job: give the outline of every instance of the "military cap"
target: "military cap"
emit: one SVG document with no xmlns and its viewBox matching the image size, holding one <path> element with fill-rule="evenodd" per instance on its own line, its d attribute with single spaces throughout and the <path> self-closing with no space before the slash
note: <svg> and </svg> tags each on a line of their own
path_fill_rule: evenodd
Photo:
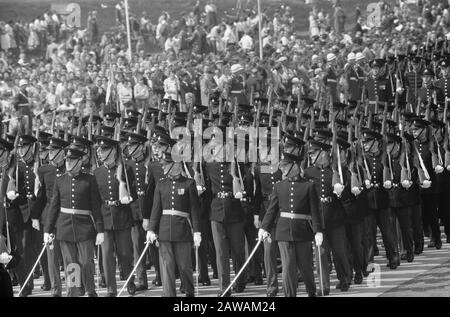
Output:
<svg viewBox="0 0 450 317">
<path fill-rule="evenodd" d="M 317 150 L 330 151 L 332 147 L 331 145 L 323 142 L 317 141 L 312 139 L 308 141 L 309 145 L 309 149 L 308 150 L 309 152 Z"/>
<path fill-rule="evenodd" d="M 83 157 L 86 153 L 80 150 L 75 148 L 70 147 L 65 149 L 65 158 L 68 159 L 79 159 Z"/>
<path fill-rule="evenodd" d="M 110 121 L 114 121 L 115 119 L 119 119 L 121 116 L 121 114 L 116 112 L 109 112 L 104 114 L 104 119 Z"/>
<path fill-rule="evenodd" d="M 376 59 L 372 60 L 369 64 L 371 68 L 378 67 L 380 68 L 384 66 L 386 62 L 386 60 L 384 59 Z"/>
<path fill-rule="evenodd" d="M 333 134 L 331 130 L 327 129 L 321 129 L 316 128 L 312 129 L 313 138 L 318 140 L 329 141 L 333 136 Z"/>
<path fill-rule="evenodd" d="M 98 136 L 96 139 L 96 143 L 102 148 L 111 148 L 117 146 L 119 143 L 119 141 L 117 141 L 111 138 L 103 136 Z"/>
<path fill-rule="evenodd" d="M 127 128 L 132 128 L 136 127 L 138 123 L 138 119 L 135 117 L 129 117 L 124 119 L 123 126 Z"/>
<path fill-rule="evenodd" d="M 44 142 L 49 140 L 52 136 L 52 134 L 42 131 L 39 131 L 39 136 L 38 141 L 40 142 Z"/>
<path fill-rule="evenodd" d="M 281 161 L 283 163 L 296 163 L 301 161 L 301 157 L 293 154 L 284 152 L 283 154 L 282 152 Z"/>
<path fill-rule="evenodd" d="M 92 118 L 92 120 L 93 122 L 102 121 L 102 118 L 101 117 L 97 115 L 93 115 Z M 91 116 L 84 116 L 82 119 L 82 123 L 85 124 L 89 121 L 90 117 Z"/>
<path fill-rule="evenodd" d="M 238 115 L 238 119 L 239 123 L 251 123 L 253 120 L 253 116 L 249 114 L 242 113 Z"/>
<path fill-rule="evenodd" d="M 167 145 L 171 146 L 175 144 L 176 142 L 175 140 L 171 139 L 171 137 L 169 135 L 165 134 L 160 134 L 156 136 L 155 141 L 157 144 L 162 145 Z"/>
<path fill-rule="evenodd" d="M 250 113 L 253 108 L 253 106 L 248 104 L 239 104 L 238 107 L 238 112 L 245 112 Z"/>
<path fill-rule="evenodd" d="M 292 146 L 299 147 L 299 148 L 305 144 L 305 142 L 301 139 L 296 136 L 288 134 L 284 134 L 283 139 L 285 146 Z"/>
<path fill-rule="evenodd" d="M 412 124 L 417 127 L 422 128 L 427 127 L 430 123 L 430 122 L 421 118 L 416 118 L 412 120 Z"/>
<path fill-rule="evenodd" d="M 73 145 L 79 147 L 89 147 L 93 145 L 93 142 L 84 137 L 80 136 L 73 136 L 71 140 L 71 145 Z"/>
<path fill-rule="evenodd" d="M 127 133 L 128 139 L 128 143 L 131 144 L 144 143 L 148 140 L 147 137 L 139 133 Z"/>
<path fill-rule="evenodd" d="M 431 69 L 427 68 L 423 71 L 422 75 L 425 76 L 434 76 L 434 73 Z"/>
<path fill-rule="evenodd" d="M 3 151 L 8 151 L 8 152 L 13 150 L 14 146 L 14 144 L 9 142 L 6 140 L 2 138 L 0 138 L 0 149 L 5 150 Z"/>
<path fill-rule="evenodd" d="M 173 119 L 173 127 L 185 127 L 187 123 L 187 121 L 186 117 L 182 116 L 175 116 Z"/>
<path fill-rule="evenodd" d="M 316 100 L 311 98 L 305 97 L 300 98 L 304 101 L 307 106 L 309 106 L 313 105 L 316 101 Z"/>
<path fill-rule="evenodd" d="M 209 109 L 208 108 L 207 106 L 199 105 L 194 105 L 192 109 L 193 112 L 196 113 L 201 113 Z"/>
<path fill-rule="evenodd" d="M 129 119 L 130 118 L 139 118 L 137 117 L 142 116 L 142 114 L 138 111 L 132 109 L 128 109 L 127 111 L 126 109 L 126 113 Z"/>
<path fill-rule="evenodd" d="M 266 97 L 255 97 L 254 100 L 256 102 L 261 102 L 262 106 L 263 105 L 268 103 L 268 98 Z"/>
<path fill-rule="evenodd" d="M 389 144 L 390 143 L 394 143 L 392 142 L 401 143 L 402 141 L 402 140 L 400 136 L 394 133 L 386 133 L 387 139 Z"/>
<path fill-rule="evenodd" d="M 449 67 L 450 65 L 450 61 L 447 59 L 442 60 L 439 64 L 439 66 L 445 68 L 445 67 Z"/>
<path fill-rule="evenodd" d="M 338 137 L 336 139 L 336 143 L 339 145 L 340 149 L 344 149 L 344 150 L 349 148 L 350 147 L 350 143 L 345 139 Z"/>
<path fill-rule="evenodd" d="M 62 139 L 53 137 L 49 139 L 49 144 L 48 148 L 51 149 L 63 149 L 69 145 L 70 143 Z"/>
<path fill-rule="evenodd" d="M 19 141 L 18 145 L 20 146 L 24 146 L 32 144 L 36 142 L 37 141 L 35 137 L 31 135 L 22 135 L 20 136 L 19 137 Z"/>
<path fill-rule="evenodd" d="M 150 117 L 156 116 L 158 115 L 160 110 L 156 108 L 150 107 L 147 110 L 147 119 L 152 118 Z"/>
<path fill-rule="evenodd" d="M 168 105 L 169 105 L 170 101 L 172 103 L 170 104 L 174 106 L 178 105 L 179 102 L 176 100 L 171 99 L 167 98 L 164 98 L 162 101 L 163 104 Z"/>
<path fill-rule="evenodd" d="M 102 126 L 101 129 L 101 136 L 107 137 L 111 138 L 114 137 L 115 133 L 115 128 L 107 126 Z"/>
<path fill-rule="evenodd" d="M 416 64 L 420 63 L 422 59 L 420 56 L 415 56 L 413 57 L 412 58 L 412 62 Z"/>
<path fill-rule="evenodd" d="M 382 135 L 374 130 L 366 129 L 365 129 L 362 131 L 363 137 L 365 140 L 378 140 L 382 139 Z"/>
</svg>

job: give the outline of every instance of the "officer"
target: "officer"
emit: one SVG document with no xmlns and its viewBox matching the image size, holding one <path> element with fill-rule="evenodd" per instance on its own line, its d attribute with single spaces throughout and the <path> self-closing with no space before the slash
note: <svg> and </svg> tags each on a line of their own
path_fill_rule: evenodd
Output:
<svg viewBox="0 0 450 317">
<path fill-rule="evenodd" d="M 104 233 L 103 218 L 101 212 L 101 203 L 98 185 L 95 178 L 91 175 L 81 172 L 82 164 L 82 158 L 85 153 L 74 149 L 66 149 L 66 173 L 55 179 L 52 198 L 44 227 L 44 243 L 53 243 L 53 234 L 60 244 L 66 275 L 66 281 L 68 281 L 68 297 L 76 297 L 80 295 L 80 281 L 82 280 L 86 291 L 89 297 L 96 297 L 94 278 L 95 271 L 94 262 L 94 239 L 96 244 L 102 244 L 104 240 Z M 72 276 L 75 271 L 75 277 Z"/>
<path fill-rule="evenodd" d="M 286 297 L 295 297 L 297 292 L 297 270 L 301 271 L 308 295 L 313 298 L 316 294 L 313 269 L 313 255 L 311 241 L 315 240 L 317 246 L 321 245 L 323 240 L 321 220 L 316 189 L 313 183 L 308 181 L 301 176 L 302 171 L 299 165 L 300 157 L 285 152 L 279 165 L 283 175 L 283 180 L 275 184 L 266 213 L 263 219 L 258 235 L 259 239 L 267 239 L 278 217 L 275 232 L 275 238 L 279 246 L 282 264 L 282 276 L 284 293 Z"/>
<path fill-rule="evenodd" d="M 191 256 L 192 242 L 192 236 L 195 247 L 199 247 L 201 242 L 201 236 L 199 225 L 200 202 L 198 196 L 196 185 L 194 180 L 182 176 L 183 167 L 180 162 L 174 162 L 170 153 L 166 152 L 162 161 L 165 178 L 161 180 L 156 186 L 147 239 L 152 243 L 159 238 L 159 250 L 163 287 L 163 296 L 168 297 L 176 297 L 175 274 L 175 268 L 177 265 L 179 271 L 182 284 L 187 297 L 194 297 L 194 292 L 193 273 Z"/>
<path fill-rule="evenodd" d="M 65 164 L 64 159 L 65 155 L 64 148 L 70 144 L 63 140 L 56 138 L 50 138 L 48 147 L 49 153 L 49 163 L 43 165 L 38 168 L 38 174 L 40 187 L 37 193 L 36 200 L 33 206 L 31 215 L 32 219 L 33 228 L 39 231 L 41 227 L 40 223 L 45 224 L 53 194 L 53 188 L 57 177 L 62 176 L 65 172 Z M 62 288 L 61 285 L 59 265 L 60 261 L 60 249 L 58 240 L 53 241 L 53 249 L 47 248 L 47 253 L 48 267 L 50 278 L 52 294 L 53 297 L 61 297 Z M 42 149 L 45 151 L 48 149 L 44 148 Z"/>
<path fill-rule="evenodd" d="M 305 169 L 305 178 L 310 180 L 315 184 L 316 192 L 320 195 L 316 199 L 322 215 L 324 237 L 323 252 L 320 248 L 320 253 L 322 266 L 322 274 L 323 294 L 328 295 L 330 291 L 330 273 L 328 256 L 331 250 L 333 257 L 339 282 L 335 287 L 343 292 L 348 290 L 350 285 L 351 275 L 346 249 L 345 212 L 343 207 L 339 199 L 342 194 L 342 190 L 338 191 L 334 188 L 332 183 L 333 173 L 330 154 L 332 146 L 326 143 L 313 139 L 309 141 L 308 155 L 311 163 L 309 168 Z M 314 130 L 315 138 L 322 139 L 326 142 L 331 142 L 331 131 L 325 130 Z M 317 259 L 316 263 L 318 268 L 319 261 Z M 317 293 L 322 296 L 322 291 Z"/>
<path fill-rule="evenodd" d="M 136 199 L 136 192 L 134 186 L 134 176 L 130 169 L 127 169 L 121 164 L 119 142 L 115 140 L 102 136 L 95 138 L 99 148 L 99 157 L 103 164 L 93 172 L 98 184 L 102 202 L 102 213 L 104 221 L 105 233 L 105 241 L 102 246 L 103 265 L 105 270 L 105 276 L 107 288 L 107 297 L 117 297 L 116 270 L 114 251 L 117 255 L 118 259 L 122 266 L 124 276 L 129 276 L 132 270 L 132 264 L 133 260 L 131 235 L 132 219 L 131 209 L 129 205 L 131 201 Z M 134 295 L 136 290 L 133 277 L 127 286 L 127 290 L 130 295 Z M 130 192 L 125 187 L 125 182 L 128 177 Z"/>
<path fill-rule="evenodd" d="M 147 199 L 153 199 L 153 197 L 147 197 L 144 195 L 149 194 L 147 190 L 147 177 L 146 160 L 149 153 L 147 153 L 145 145 L 147 138 L 141 134 L 133 133 L 129 133 L 126 152 L 127 152 L 130 158 L 127 162 L 130 169 L 135 176 L 135 183 L 138 199 L 130 204 L 133 216 L 134 224 L 131 231 L 133 244 L 134 259 L 134 263 L 136 263 L 140 256 L 144 248 L 145 238 L 145 232 L 142 225 L 144 201 Z M 148 284 L 145 266 L 145 261 L 141 261 L 136 270 L 136 274 L 138 279 L 138 283 L 136 286 L 136 291 L 142 291 L 148 289 Z"/>
</svg>

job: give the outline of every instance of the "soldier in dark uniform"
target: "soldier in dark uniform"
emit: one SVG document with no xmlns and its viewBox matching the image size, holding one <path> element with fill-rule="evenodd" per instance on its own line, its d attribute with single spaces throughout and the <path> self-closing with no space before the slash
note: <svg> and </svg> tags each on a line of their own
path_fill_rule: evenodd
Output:
<svg viewBox="0 0 450 317">
<path fill-rule="evenodd" d="M 23 238 L 16 241 L 22 241 L 23 251 L 23 259 L 25 267 L 25 273 L 19 273 L 19 284 L 24 282 L 28 274 L 36 260 L 40 249 L 41 234 L 32 227 L 31 217 L 31 210 L 35 199 L 34 190 L 35 175 L 33 171 L 34 155 L 33 151 L 34 143 L 38 140 L 30 135 L 24 135 L 19 137 L 17 154 L 20 159 L 17 163 L 18 167 L 18 181 L 16 178 L 16 173 L 12 172 L 12 179 L 8 182 L 7 195 L 8 199 L 13 202 L 19 208 L 22 219 L 23 226 L 20 227 L 23 232 Z M 29 296 L 34 286 L 33 279 L 30 279 L 27 286 L 22 291 L 21 296 Z M 17 186 L 18 192 L 15 191 Z"/>
<path fill-rule="evenodd" d="M 311 243 L 315 238 L 316 245 L 320 246 L 323 240 L 321 215 L 318 204 L 317 193 L 313 182 L 309 182 L 301 176 L 301 169 L 299 165 L 300 157 L 284 152 L 280 166 L 284 179 L 274 185 L 267 211 L 263 219 L 258 235 L 260 239 L 267 239 L 278 217 L 275 232 L 275 239 L 279 245 L 282 264 L 282 276 L 284 293 L 286 297 L 296 297 L 298 283 L 297 270 L 301 271 L 308 295 L 313 298 L 316 294 L 313 266 L 313 255 Z"/>
<path fill-rule="evenodd" d="M 267 153 L 266 158 L 260 151 L 260 157 L 261 163 L 256 166 L 255 171 L 255 179 L 257 191 L 256 198 L 257 206 L 261 207 L 255 209 L 255 213 L 254 220 L 256 228 L 260 228 L 260 225 L 264 220 L 271 197 L 272 192 L 275 184 L 282 180 L 282 173 L 277 162 L 272 162 L 269 158 L 270 148 L 265 149 Z M 275 297 L 278 292 L 277 256 L 279 252 L 277 242 L 270 243 L 266 240 L 264 240 L 264 262 L 267 280 L 267 297 Z M 276 220 L 275 219 L 270 232 L 271 236 L 275 237 Z M 270 141 L 268 140 L 266 145 L 270 146 Z"/>
<path fill-rule="evenodd" d="M 311 163 L 311 167 L 305 169 L 305 178 L 310 180 L 315 184 L 316 191 L 319 195 L 316 199 L 322 215 L 324 237 L 323 250 L 316 256 L 321 256 L 322 270 L 323 295 L 328 295 L 330 291 L 330 276 L 328 254 L 332 251 L 334 261 L 339 282 L 336 288 L 342 291 L 348 291 L 351 280 L 351 273 L 346 249 L 345 214 L 344 209 L 339 199 L 342 193 L 336 192 L 333 187 L 332 182 L 333 171 L 331 167 L 330 152 L 332 146 L 326 143 L 313 140 L 309 140 L 309 144 L 308 155 Z M 324 137 L 324 141 L 331 141 L 328 134 L 318 130 L 315 134 L 319 134 L 315 138 Z M 317 268 L 320 261 L 316 260 Z M 317 294 L 322 294 L 322 291 Z"/>
<path fill-rule="evenodd" d="M 370 108 L 373 113 L 376 108 L 375 106 L 378 100 L 378 106 L 383 106 L 388 100 L 392 98 L 392 94 L 390 84 L 386 78 L 386 74 L 384 72 L 385 60 L 380 59 L 376 59 L 370 63 L 371 68 L 371 76 L 367 80 L 365 84 L 367 97 L 371 106 Z"/>
<path fill-rule="evenodd" d="M 438 100 L 442 100 L 441 93 L 441 89 L 438 87 L 433 85 L 433 81 L 434 73 L 429 69 L 424 69 L 422 76 L 422 82 L 423 86 L 418 90 L 418 102 L 426 106 L 431 103 L 435 104 Z"/>
<path fill-rule="evenodd" d="M 442 245 L 438 216 L 437 205 L 434 193 L 436 184 L 436 175 L 433 168 L 432 161 L 432 154 L 430 150 L 429 141 L 430 143 L 428 128 L 430 122 L 416 117 L 412 122 L 411 129 L 411 133 L 415 139 L 413 142 L 413 148 L 415 159 L 420 162 L 419 159 L 419 155 L 429 176 L 427 180 L 422 182 L 421 187 L 422 211 L 423 228 L 425 229 L 429 226 L 431 230 L 430 248 L 435 246 L 439 250 Z"/>
<path fill-rule="evenodd" d="M 448 98 L 449 100 L 450 96 L 450 61 L 448 60 L 442 60 L 439 65 L 441 70 L 442 77 L 438 80 L 435 82 L 435 86 L 440 88 L 442 92 L 441 97 L 442 99 L 437 101 L 441 104 L 445 103 Z"/>
<path fill-rule="evenodd" d="M 129 204 L 137 198 L 134 186 L 134 176 L 131 170 L 122 165 L 123 169 L 121 175 L 117 175 L 120 165 L 119 152 L 119 142 L 105 137 L 97 137 L 96 141 L 99 145 L 99 155 L 103 165 L 95 170 L 94 174 L 98 184 L 102 202 L 102 213 L 104 221 L 105 235 L 105 241 L 102 246 L 103 265 L 105 270 L 105 275 L 108 293 L 108 297 L 117 297 L 116 270 L 114 250 L 122 267 L 124 276 L 129 276 L 132 270 L 133 257 L 132 250 L 133 250 L 131 237 L 132 217 L 131 209 Z M 124 181 L 128 178 L 130 190 L 123 198 L 118 195 L 121 194 L 120 186 L 125 186 Z M 130 295 L 134 295 L 136 290 L 133 277 L 127 286 L 127 290 Z M 123 174 L 127 172 L 127 177 Z"/>
<path fill-rule="evenodd" d="M 206 171 L 209 179 L 212 195 L 211 212 L 210 217 L 213 237 L 216 250 L 216 256 L 218 268 L 220 296 L 222 291 L 226 289 L 230 283 L 230 272 L 229 257 L 231 251 L 234 258 L 234 262 L 236 271 L 240 270 L 245 261 L 244 212 L 240 200 L 235 198 L 233 191 L 233 178 L 230 172 L 230 167 L 231 163 L 224 163 L 224 157 L 216 157 L 206 162 Z M 239 278 L 234 289 L 235 292 L 240 293 L 244 291 L 245 287 L 246 277 L 245 271 Z M 223 146 L 223 139 L 219 141 L 218 138 L 207 144 L 212 144 L 216 142 Z M 215 127 L 213 134 L 220 132 L 219 128 Z M 232 292 L 228 292 L 225 296 L 230 296 Z"/>
<path fill-rule="evenodd" d="M 373 261 L 374 251 L 376 244 L 376 230 L 377 224 L 380 229 L 386 251 L 386 256 L 388 260 L 388 264 L 391 269 L 396 269 L 400 262 L 400 258 L 398 252 L 398 245 L 395 234 L 395 229 L 393 221 L 392 212 L 389 208 L 389 198 L 387 190 L 383 186 L 383 170 L 384 166 L 382 162 L 382 148 L 381 146 L 382 138 L 381 134 L 371 130 L 366 130 L 363 134 L 364 151 L 366 156 L 367 167 L 370 174 L 370 179 L 364 179 L 365 185 L 368 191 L 367 196 L 370 214 L 366 221 L 366 233 L 369 240 L 367 254 L 367 262 Z"/>
<path fill-rule="evenodd" d="M 94 278 L 95 271 L 94 262 L 94 239 L 96 244 L 102 244 L 104 240 L 103 218 L 101 212 L 101 203 L 98 185 L 94 176 L 81 172 L 83 152 L 70 148 L 66 152 L 66 173 L 56 179 L 53 189 L 53 194 L 44 229 L 44 243 L 51 243 L 53 239 L 52 233 L 59 242 L 66 272 L 66 281 L 75 283 L 68 286 L 67 296 L 76 297 L 80 295 L 80 281 L 82 280 L 86 291 L 89 297 L 96 297 Z M 76 272 L 74 281 L 72 276 L 73 264 L 80 267 Z"/>
<path fill-rule="evenodd" d="M 129 167 L 135 176 L 135 183 L 138 199 L 130 204 L 133 215 L 134 224 L 131 231 L 133 244 L 134 258 L 135 264 L 144 250 L 145 237 L 145 232 L 142 225 L 144 201 L 148 199 L 153 199 L 153 197 L 146 197 L 147 193 L 147 170 L 145 165 L 147 156 L 145 145 L 147 138 L 141 134 L 129 133 L 128 136 L 127 152 L 130 158 L 127 162 Z M 142 291 L 148 289 L 148 284 L 145 266 L 145 261 L 141 261 L 136 271 L 138 282 L 136 286 L 136 291 Z"/>
<path fill-rule="evenodd" d="M 55 138 L 51 138 L 49 142 L 49 163 L 41 166 L 38 169 L 38 173 L 40 186 L 37 195 L 35 203 L 33 205 L 31 217 L 32 217 L 33 226 L 36 230 L 40 230 L 41 223 L 45 224 L 47 219 L 50 205 L 53 193 L 53 188 L 57 177 L 61 176 L 65 173 L 64 148 L 70 144 L 63 140 Z M 60 253 L 61 253 L 58 240 L 53 241 L 53 249 L 47 248 L 46 253 L 47 253 L 48 269 L 50 278 L 52 294 L 53 297 L 61 297 L 62 288 L 61 285 L 59 265 L 60 261 Z"/>
<path fill-rule="evenodd" d="M 339 101 L 338 88 L 338 82 L 340 74 L 338 72 L 336 68 L 337 66 L 336 57 L 333 53 L 329 53 L 327 56 L 327 66 L 325 75 L 323 81 L 324 79 L 324 84 L 328 89 L 329 95 L 331 99 L 330 103 L 334 103 Z"/>
<path fill-rule="evenodd" d="M 192 238 L 196 247 L 199 247 L 201 242 L 201 234 L 199 230 L 199 221 L 200 205 L 196 185 L 194 180 L 182 176 L 182 168 L 181 163 L 173 161 L 171 154 L 166 152 L 164 155 L 163 164 L 164 174 L 168 175 L 156 185 L 149 227 L 150 229 L 147 234 L 148 241 L 153 242 L 159 237 L 159 248 L 160 262 L 162 271 L 163 293 L 166 297 L 176 297 L 175 276 L 175 266 L 177 266 L 180 274 L 181 282 L 187 297 L 193 297 L 194 293 L 193 272 L 191 255 L 192 243 Z"/>
<path fill-rule="evenodd" d="M 239 64 L 234 64 L 231 68 L 231 76 L 229 90 L 229 95 L 232 99 L 237 98 L 237 103 L 240 104 L 248 104 L 248 99 L 245 93 L 245 79 L 243 73 L 242 74 L 243 69 L 241 65 Z"/>
<path fill-rule="evenodd" d="M 412 71 L 407 72 L 405 76 L 405 87 L 407 90 L 407 103 L 412 105 L 414 107 L 417 105 L 418 91 L 421 86 L 422 88 L 422 75 L 421 58 L 416 56 L 412 58 Z"/>
</svg>

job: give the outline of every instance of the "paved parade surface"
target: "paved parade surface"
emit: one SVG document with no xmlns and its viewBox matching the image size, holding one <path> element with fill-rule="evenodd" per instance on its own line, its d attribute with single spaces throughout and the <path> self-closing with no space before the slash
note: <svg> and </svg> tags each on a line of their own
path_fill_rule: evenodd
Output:
<svg viewBox="0 0 450 317">
<path fill-rule="evenodd" d="M 427 248 L 428 238 L 425 238 L 425 248 L 423 253 L 415 258 L 413 263 L 402 261 L 400 266 L 395 270 L 390 270 L 386 265 L 383 248 L 380 248 L 380 255 L 375 257 L 376 268 L 380 273 L 374 272 L 359 285 L 351 285 L 349 291 L 344 293 L 335 289 L 337 281 L 334 269 L 331 277 L 331 297 L 404 297 L 409 296 L 420 297 L 439 296 L 450 297 L 450 244 L 444 243 L 441 250 Z M 265 297 L 265 285 L 258 286 L 248 284 L 244 293 L 237 294 L 233 293 L 233 297 Z M 199 297 L 216 297 L 218 292 L 218 279 L 211 279 L 211 286 L 206 287 L 200 286 L 199 291 Z M 136 293 L 135 297 L 161 297 L 163 288 L 152 286 L 148 291 Z M 31 297 L 49 297 L 51 292 L 44 292 L 40 288 L 43 282 L 43 277 L 35 281 L 35 288 Z M 303 283 L 299 283 L 297 297 L 307 297 Z M 149 282 L 155 278 L 153 267 L 148 272 Z M 97 292 L 100 297 L 106 295 L 106 289 L 101 289 Z M 119 281 L 119 276 L 117 276 L 119 290 L 123 285 L 124 281 Z M 280 273 L 280 291 L 278 296 L 283 296 Z M 15 297 L 20 289 L 15 287 Z M 129 296 L 125 289 L 123 296 Z M 381 246 L 380 239 L 377 245 Z M 176 286 L 179 288 L 179 279 Z M 178 296 L 184 296 L 180 292 Z M 210 272 L 210 279 L 213 273 Z M 316 286 L 318 282 L 316 277 Z M 65 290 L 62 295 L 65 296 Z"/>
</svg>

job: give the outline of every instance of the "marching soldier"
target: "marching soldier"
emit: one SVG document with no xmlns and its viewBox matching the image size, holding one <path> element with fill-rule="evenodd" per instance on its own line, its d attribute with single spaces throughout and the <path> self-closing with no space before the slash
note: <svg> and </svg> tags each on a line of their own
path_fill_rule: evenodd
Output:
<svg viewBox="0 0 450 317">
<path fill-rule="evenodd" d="M 331 53 L 330 52 L 327 56 L 327 67 L 326 72 L 324 78 L 324 83 L 325 85 L 328 89 L 328 95 L 331 99 L 330 103 L 334 103 L 339 101 L 338 88 L 338 83 L 339 75 L 337 69 L 337 63 L 335 54 Z"/>
<path fill-rule="evenodd" d="M 389 83 L 384 72 L 385 60 L 379 59 L 375 59 L 370 63 L 371 69 L 371 74 L 365 83 L 366 87 L 366 92 L 372 112 L 376 109 L 378 109 L 378 106 L 386 104 L 392 96 L 391 88 Z"/>
<path fill-rule="evenodd" d="M 102 213 L 104 221 L 105 235 L 105 240 L 102 246 L 103 263 L 107 288 L 107 297 L 117 297 L 116 270 L 114 252 L 116 252 L 119 262 L 122 266 L 124 276 L 129 276 L 132 270 L 132 262 L 133 262 L 131 233 L 132 221 L 131 209 L 129 205 L 131 201 L 136 199 L 133 173 L 123 165 L 120 159 L 120 154 L 119 142 L 106 137 L 97 137 L 96 140 L 99 146 L 99 158 L 104 164 L 94 171 L 94 175 L 99 185 L 99 189 L 102 202 Z M 135 295 L 136 287 L 132 278 L 127 286 L 127 290 L 130 295 Z M 130 192 L 125 188 L 124 179 L 128 178 L 129 182 Z"/>
<path fill-rule="evenodd" d="M 275 184 L 267 210 L 258 233 L 259 239 L 266 240 L 275 225 L 275 238 L 279 246 L 282 264 L 282 276 L 284 293 L 286 297 L 295 297 L 297 292 L 297 270 L 301 271 L 308 295 L 313 298 L 316 294 L 316 288 L 314 280 L 313 261 L 313 254 L 311 244 L 314 238 L 317 246 L 321 245 L 323 240 L 321 216 L 318 204 L 317 193 L 314 184 L 301 176 L 301 169 L 299 165 L 300 157 L 285 152 L 279 166 L 285 179 Z"/>
<path fill-rule="evenodd" d="M 343 207 L 339 199 L 342 193 L 333 188 L 332 180 L 333 174 L 330 157 L 331 145 L 313 139 L 309 141 L 308 155 L 311 163 L 311 166 L 305 170 L 305 178 L 311 180 L 314 184 L 318 196 L 316 199 L 322 215 L 322 224 L 324 236 L 323 252 L 319 247 L 320 253 L 316 255 L 321 257 L 322 269 L 322 278 L 323 290 L 317 294 L 329 295 L 330 290 L 330 278 L 328 254 L 332 251 L 334 261 L 339 282 L 336 288 L 344 292 L 349 290 L 351 275 L 346 249 L 345 215 Z M 329 131 L 315 130 L 316 138 L 323 138 L 324 141 L 331 141 Z M 316 261 L 317 267 L 319 266 L 319 261 Z"/>
<path fill-rule="evenodd" d="M 76 297 L 80 295 L 80 281 L 82 280 L 86 291 L 89 297 L 96 297 L 94 278 L 95 271 L 94 262 L 94 239 L 96 245 L 104 243 L 104 230 L 100 196 L 96 179 L 91 175 L 82 172 L 82 158 L 85 153 L 75 149 L 66 149 L 66 173 L 55 179 L 52 198 L 44 227 L 44 243 L 53 243 L 53 236 L 59 243 L 63 259 L 68 287 L 67 297 Z M 72 282 L 72 268 L 75 268 L 75 278 Z"/>
<path fill-rule="evenodd" d="M 425 106 L 432 103 L 436 104 L 438 100 L 441 100 L 442 98 L 440 95 L 442 91 L 438 87 L 433 85 L 433 79 L 434 75 L 433 71 L 427 68 L 423 71 L 422 76 L 422 87 L 418 91 L 418 101 Z"/>
<path fill-rule="evenodd" d="M 418 96 L 418 92 L 422 84 L 422 73 L 423 71 L 421 65 L 421 57 L 416 56 L 411 59 L 412 67 L 412 71 L 407 72 L 405 76 L 405 87 L 407 90 L 407 103 L 414 106 L 417 105 Z"/>
<path fill-rule="evenodd" d="M 38 168 L 38 172 L 40 187 L 37 194 L 36 200 L 33 206 L 31 217 L 32 217 L 33 228 L 39 231 L 41 227 L 40 221 L 44 225 L 47 219 L 50 205 L 52 198 L 54 185 L 57 178 L 62 176 L 65 172 L 65 167 L 64 156 L 65 158 L 64 148 L 70 144 L 63 140 L 56 138 L 50 138 L 48 150 L 49 152 L 49 163 L 41 166 Z M 58 240 L 54 240 L 52 249 L 49 248 L 46 250 L 47 254 L 48 267 L 50 278 L 52 294 L 53 297 L 61 297 L 62 288 L 61 285 L 59 265 L 60 255 L 60 249 Z"/>
<path fill-rule="evenodd" d="M 180 274 L 182 284 L 187 297 L 194 297 L 194 292 L 193 273 L 191 256 L 192 238 L 193 237 L 194 246 L 199 248 L 201 241 L 201 234 L 199 230 L 199 220 L 200 204 L 195 181 L 187 178 L 181 175 L 183 169 L 180 162 L 174 162 L 170 153 L 164 153 L 163 166 L 164 174 L 168 175 L 156 185 L 152 210 L 147 238 L 152 243 L 159 238 L 159 254 L 162 273 L 163 291 L 164 296 L 169 297 L 176 297 L 175 276 L 175 266 L 177 266 Z"/>
<path fill-rule="evenodd" d="M 441 61 L 439 65 L 441 70 L 442 78 L 441 78 L 434 84 L 442 90 L 441 99 L 439 102 L 441 104 L 446 102 L 446 100 L 450 98 L 450 61 L 445 59 Z"/>
</svg>

